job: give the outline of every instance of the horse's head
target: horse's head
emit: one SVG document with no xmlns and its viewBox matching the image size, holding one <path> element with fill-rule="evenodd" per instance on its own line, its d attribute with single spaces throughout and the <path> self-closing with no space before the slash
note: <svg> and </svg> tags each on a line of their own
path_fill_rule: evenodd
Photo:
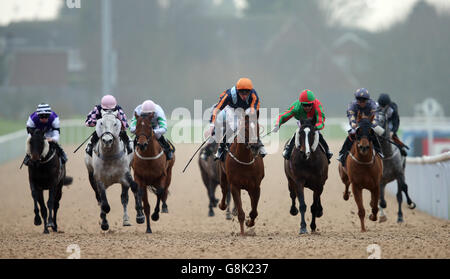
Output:
<svg viewBox="0 0 450 279">
<path fill-rule="evenodd" d="M 155 112 L 150 112 L 152 113 L 144 113 L 139 116 L 135 113 L 135 116 L 137 120 L 136 129 L 135 133 L 137 138 L 136 143 L 139 148 L 141 151 L 145 151 L 153 135 L 152 119 L 155 117 Z"/>
<path fill-rule="evenodd" d="M 358 126 L 356 129 L 356 135 L 358 152 L 362 154 L 363 155 L 365 155 L 372 150 L 371 144 L 370 142 L 370 138 L 374 136 L 374 132 L 371 124 L 373 120 L 374 116 L 374 115 L 370 118 L 367 116 L 363 114 L 362 115 L 358 112 L 357 122 Z"/>
<path fill-rule="evenodd" d="M 107 149 L 112 149 L 114 142 L 118 139 L 121 128 L 121 121 L 117 117 L 117 112 L 113 113 L 114 112 L 106 112 L 102 114 L 102 118 L 97 122 L 96 129 L 97 134 L 101 140 L 102 146 Z"/>
<path fill-rule="evenodd" d="M 239 120 L 237 139 L 238 139 L 238 143 L 244 143 L 247 148 L 250 149 L 253 155 L 257 157 L 259 147 L 258 143 L 259 127 L 258 123 L 257 114 L 254 110 L 249 109 L 245 112 L 241 109 L 236 109 Z"/>
<path fill-rule="evenodd" d="M 315 151 L 317 147 L 319 139 L 319 134 L 315 127 L 316 122 L 312 119 L 302 119 L 297 123 L 299 127 L 296 132 L 295 137 L 295 148 L 299 148 L 301 156 L 306 160 L 310 158 L 311 153 Z"/>
<path fill-rule="evenodd" d="M 45 139 L 45 132 L 39 129 L 35 129 L 32 134 L 29 140 L 29 151 L 32 163 L 36 163 L 40 160 L 42 155 L 47 153 L 49 147 L 48 143 Z"/>
</svg>

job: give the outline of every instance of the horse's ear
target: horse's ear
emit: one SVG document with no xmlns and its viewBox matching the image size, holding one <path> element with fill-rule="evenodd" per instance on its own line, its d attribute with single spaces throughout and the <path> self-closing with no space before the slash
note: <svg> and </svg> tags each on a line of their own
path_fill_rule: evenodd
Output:
<svg viewBox="0 0 450 279">
<path fill-rule="evenodd" d="M 136 111 L 134 113 L 135 118 L 138 119 L 139 117 Z"/>
</svg>

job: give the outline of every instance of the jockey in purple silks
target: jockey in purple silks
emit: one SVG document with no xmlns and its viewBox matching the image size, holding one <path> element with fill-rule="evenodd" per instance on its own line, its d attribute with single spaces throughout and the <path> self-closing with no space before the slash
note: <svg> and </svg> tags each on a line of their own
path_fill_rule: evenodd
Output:
<svg viewBox="0 0 450 279">
<path fill-rule="evenodd" d="M 128 155 L 133 151 L 130 145 L 130 140 L 126 132 L 126 130 L 129 126 L 127 122 L 127 118 L 123 110 L 117 103 L 116 99 L 111 95 L 106 95 L 102 97 L 101 105 L 96 105 L 92 111 L 88 114 L 85 123 L 86 127 L 95 127 L 98 120 L 102 118 L 102 111 L 110 111 L 117 112 L 117 118 L 121 121 L 122 125 L 122 129 L 119 135 L 120 139 L 124 142 L 127 149 Z M 86 153 L 92 156 L 92 150 L 95 145 L 98 142 L 99 138 L 95 130 L 90 141 L 86 148 Z"/>
<path fill-rule="evenodd" d="M 45 103 L 40 103 L 37 107 L 36 111 L 31 114 L 28 119 L 26 125 L 27 132 L 29 137 L 33 134 L 34 130 L 38 129 L 43 131 L 47 141 L 53 143 L 61 160 L 64 165 L 68 160 L 66 155 L 64 151 L 58 143 L 59 139 L 60 131 L 60 121 L 58 115 L 53 111 L 49 105 Z M 27 153 L 24 159 L 23 164 L 28 166 L 30 159 L 30 154 Z"/>
</svg>

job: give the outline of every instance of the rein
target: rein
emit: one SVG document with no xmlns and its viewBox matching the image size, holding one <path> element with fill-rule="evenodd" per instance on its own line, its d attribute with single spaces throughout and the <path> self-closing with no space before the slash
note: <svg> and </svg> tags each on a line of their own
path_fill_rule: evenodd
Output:
<svg viewBox="0 0 450 279">
<path fill-rule="evenodd" d="M 135 148 L 135 153 L 137 156 L 139 158 L 143 160 L 155 160 L 161 157 L 164 153 L 163 149 L 158 155 L 151 157 L 145 157 L 139 154 L 138 150 L 136 149 Z"/>
<path fill-rule="evenodd" d="M 374 152 L 373 152 L 371 161 L 369 162 L 364 162 L 360 161 L 356 158 L 354 156 L 351 151 L 350 153 L 349 151 L 349 154 L 354 161 L 359 164 L 364 165 L 371 165 L 373 164 L 375 160 L 375 156 Z"/>
<path fill-rule="evenodd" d="M 236 162 L 241 164 L 244 165 L 250 165 L 254 163 L 255 161 L 255 157 L 253 157 L 253 159 L 249 162 L 243 162 L 236 158 L 232 153 L 230 149 L 228 149 L 228 152 L 231 158 L 233 158 Z"/>
</svg>

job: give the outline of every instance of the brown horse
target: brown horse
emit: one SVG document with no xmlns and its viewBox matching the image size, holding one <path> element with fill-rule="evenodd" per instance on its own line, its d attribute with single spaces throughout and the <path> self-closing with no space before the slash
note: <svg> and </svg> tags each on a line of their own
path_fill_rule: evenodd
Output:
<svg viewBox="0 0 450 279">
<path fill-rule="evenodd" d="M 323 209 L 321 204 L 320 197 L 323 191 L 324 185 L 328 177 L 328 161 L 324 151 L 319 145 L 319 133 L 315 128 L 315 122 L 309 119 L 300 120 L 301 125 L 296 132 L 295 148 L 292 153 L 290 160 L 285 160 L 284 165 L 285 173 L 288 180 L 288 184 L 290 195 L 292 202 L 290 213 L 294 216 L 298 214 L 298 210 L 295 206 L 295 199 L 298 198 L 300 206 L 299 207 L 301 215 L 300 234 L 307 234 L 305 218 L 306 206 L 304 195 L 304 187 L 308 188 L 313 191 L 313 203 L 311 206 L 312 220 L 310 225 L 312 232 L 316 232 L 316 227 L 315 218 L 320 218 L 323 214 Z"/>
<path fill-rule="evenodd" d="M 358 113 L 357 120 L 358 126 L 356 129 L 356 138 L 353 143 L 350 153 L 346 160 L 346 169 L 339 163 L 339 172 L 342 180 L 345 185 L 345 191 L 343 196 L 344 200 L 348 200 L 349 196 L 348 186 L 352 183 L 352 189 L 358 208 L 358 215 L 360 219 L 362 232 L 367 231 L 364 224 L 365 212 L 363 204 L 363 199 L 362 190 L 367 188 L 371 193 L 371 200 L 370 205 L 372 209 L 372 213 L 369 217 L 370 220 L 377 221 L 379 189 L 383 171 L 383 163 L 381 158 L 375 154 L 372 143 L 370 139 L 376 137 L 371 126 L 374 115 L 370 119 L 366 116 Z"/>
<path fill-rule="evenodd" d="M 171 182 L 172 168 L 175 161 L 175 154 L 171 160 L 167 160 L 163 150 L 158 141 L 153 131 L 152 124 L 153 113 L 139 115 L 135 114 L 137 120 L 136 129 L 136 139 L 137 149 L 135 146 L 135 151 L 132 166 L 134 170 L 134 179 L 139 186 L 139 190 L 144 204 L 144 211 L 147 223 L 147 233 L 151 233 L 149 216 L 150 212 L 150 206 L 148 201 L 147 186 L 156 194 L 157 198 L 156 206 L 152 215 L 152 220 L 155 221 L 159 220 L 160 201 L 162 201 L 162 213 L 167 213 L 168 210 L 166 202 L 168 193 L 168 189 Z"/>
<path fill-rule="evenodd" d="M 241 191 L 243 189 L 247 191 L 250 197 L 252 210 L 249 215 L 251 219 L 246 222 L 247 227 L 254 226 L 256 217 L 258 216 L 257 207 L 260 195 L 260 184 L 264 176 L 264 167 L 263 160 L 258 154 L 258 143 L 259 128 L 256 115 L 242 115 L 239 119 L 239 126 L 237 136 L 232 144 L 224 162 L 220 163 L 220 183 L 222 191 L 222 199 L 219 205 L 220 210 L 224 210 L 227 208 L 226 199 L 228 192 L 231 191 L 235 205 L 237 209 L 240 226 L 241 236 L 245 235 L 244 230 L 244 224 L 245 214 L 242 208 Z"/>
</svg>

